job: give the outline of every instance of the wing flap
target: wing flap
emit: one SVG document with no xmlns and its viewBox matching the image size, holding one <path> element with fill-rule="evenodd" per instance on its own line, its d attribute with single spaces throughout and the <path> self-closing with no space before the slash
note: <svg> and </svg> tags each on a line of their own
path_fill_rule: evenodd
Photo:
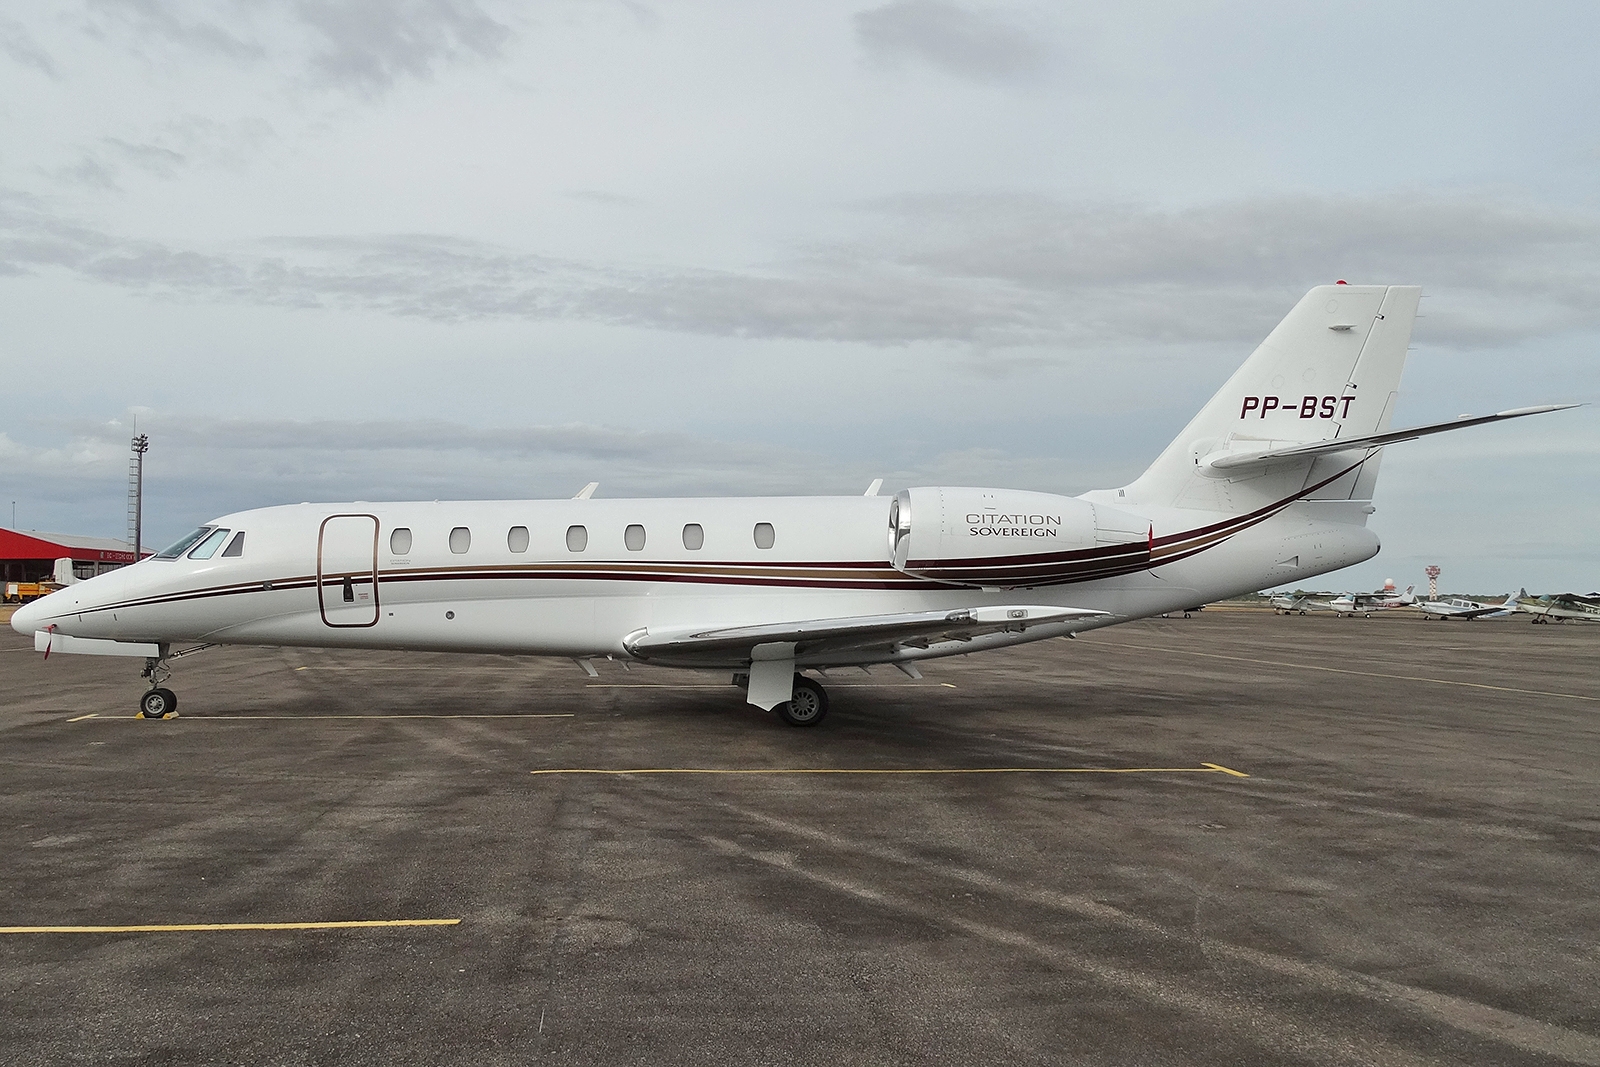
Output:
<svg viewBox="0 0 1600 1067">
<path fill-rule="evenodd" d="M 642 660 L 684 659 L 718 655 L 747 658 L 756 646 L 792 642 L 796 658 L 832 651 L 862 651 L 900 646 L 925 648 L 941 641 L 960 641 L 991 633 L 1024 631 L 1033 627 L 1081 621 L 1109 614 L 1098 610 L 1031 605 L 1004 605 L 931 612 L 916 612 L 690 630 L 642 631 L 623 642 L 629 653 Z"/>
</svg>

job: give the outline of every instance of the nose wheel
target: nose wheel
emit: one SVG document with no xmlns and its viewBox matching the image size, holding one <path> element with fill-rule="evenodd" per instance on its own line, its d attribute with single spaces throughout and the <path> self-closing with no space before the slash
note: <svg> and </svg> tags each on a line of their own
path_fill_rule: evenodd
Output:
<svg viewBox="0 0 1600 1067">
<path fill-rule="evenodd" d="M 167 654 L 160 657 L 147 658 L 145 669 L 140 673 L 142 677 L 149 679 L 151 687 L 140 699 L 138 718 L 151 719 L 163 719 L 176 716 L 177 696 L 170 690 L 161 685 L 170 675 L 170 670 L 167 666 Z M 162 646 L 162 651 L 167 652 L 166 647 Z"/>
<path fill-rule="evenodd" d="M 139 717 L 147 719 L 162 719 L 175 716 L 177 707 L 177 697 L 170 689 L 158 687 L 147 691 L 140 701 Z"/>
<path fill-rule="evenodd" d="M 177 717 L 177 696 L 170 690 L 162 686 L 171 673 L 168 662 L 212 648 L 215 644 L 205 643 L 173 652 L 166 643 L 159 646 L 160 656 L 147 658 L 141 677 L 148 679 L 151 687 L 140 700 L 140 710 L 136 717 L 148 719 L 160 719 Z"/>
</svg>

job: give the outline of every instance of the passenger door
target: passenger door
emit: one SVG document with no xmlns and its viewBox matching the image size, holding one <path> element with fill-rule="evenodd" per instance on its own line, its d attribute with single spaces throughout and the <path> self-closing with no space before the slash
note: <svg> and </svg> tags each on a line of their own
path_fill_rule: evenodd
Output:
<svg viewBox="0 0 1600 1067">
<path fill-rule="evenodd" d="M 378 523 L 376 516 L 349 514 L 331 516 L 323 521 L 319 531 L 317 561 L 317 585 L 322 619 L 329 627 L 370 627 L 377 623 L 379 616 L 377 584 Z"/>
</svg>

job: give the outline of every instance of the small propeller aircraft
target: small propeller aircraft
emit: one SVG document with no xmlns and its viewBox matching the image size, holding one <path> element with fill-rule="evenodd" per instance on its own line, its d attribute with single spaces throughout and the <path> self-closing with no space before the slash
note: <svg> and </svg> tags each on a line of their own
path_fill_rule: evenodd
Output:
<svg viewBox="0 0 1600 1067">
<path fill-rule="evenodd" d="M 1372 593 L 1346 593 L 1330 601 L 1327 606 L 1336 613 L 1350 617 L 1359 614 L 1369 617 L 1374 612 L 1410 605 L 1415 603 L 1414 586 L 1408 586 L 1404 593 L 1396 593 L 1394 580 L 1389 579 L 1382 590 Z"/>
<path fill-rule="evenodd" d="M 1550 594 L 1530 598 L 1524 589 L 1517 600 L 1519 609 L 1532 615 L 1534 623 L 1574 621 L 1600 622 L 1600 593 L 1581 594 L 1573 593 Z"/>
<path fill-rule="evenodd" d="M 726 672 L 754 704 L 797 726 L 816 725 L 828 711 L 826 691 L 807 671 L 890 663 L 915 676 L 919 661 L 1059 637 L 1297 581 L 1368 560 L 1380 547 L 1367 522 L 1383 447 L 1419 437 L 1576 406 L 1546 405 L 1400 430 L 1389 429 L 1421 289 L 1341 283 L 1312 289 L 1141 476 L 1124 486 L 1071 497 L 1009 489 L 937 486 L 855 497 L 767 497 L 712 499 L 594 499 L 592 485 L 571 500 L 302 504 L 249 510 L 214 518 L 152 558 L 57 591 L 17 610 L 11 623 L 42 651 L 130 656 L 145 660 L 142 716 L 172 715 L 178 698 L 163 685 L 172 660 L 214 644 L 501 653 L 571 657 L 592 673 L 597 658 Z"/>
<path fill-rule="evenodd" d="M 1435 618 L 1442 620 L 1451 618 L 1469 620 L 1484 618 L 1503 618 L 1515 614 L 1518 609 L 1518 600 L 1515 594 L 1507 594 L 1502 603 L 1486 603 L 1460 597 L 1416 601 L 1414 605 L 1423 615 L 1424 619 Z"/>
<path fill-rule="evenodd" d="M 1310 611 L 1330 610 L 1329 601 L 1316 599 L 1316 594 L 1296 593 L 1280 593 L 1270 598 L 1275 614 L 1289 615 L 1294 614 L 1305 615 Z"/>
</svg>

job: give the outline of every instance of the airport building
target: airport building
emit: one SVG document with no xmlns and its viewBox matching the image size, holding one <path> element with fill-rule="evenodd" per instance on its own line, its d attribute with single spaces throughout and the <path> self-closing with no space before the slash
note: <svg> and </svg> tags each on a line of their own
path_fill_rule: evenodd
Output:
<svg viewBox="0 0 1600 1067">
<path fill-rule="evenodd" d="M 48 579 L 53 575 L 56 559 L 72 558 L 74 573 L 78 578 L 85 579 L 135 562 L 133 546 L 121 540 L 31 531 L 25 532 L 0 528 L 0 582 L 34 582 Z"/>
</svg>

